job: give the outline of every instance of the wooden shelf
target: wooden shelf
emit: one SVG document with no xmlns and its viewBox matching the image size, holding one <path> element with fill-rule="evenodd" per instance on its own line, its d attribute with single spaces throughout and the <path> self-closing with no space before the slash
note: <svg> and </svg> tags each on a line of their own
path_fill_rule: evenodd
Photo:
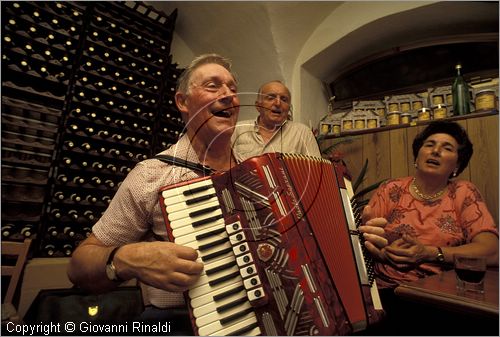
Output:
<svg viewBox="0 0 500 337">
<path fill-rule="evenodd" d="M 353 130 L 347 132 L 343 132 L 337 135 L 330 135 L 322 136 L 321 141 L 329 139 L 340 138 L 350 136 L 362 135 L 392 130 L 410 127 L 415 126 L 424 126 L 436 120 L 429 120 L 427 121 L 418 121 L 407 124 L 390 125 L 382 127 L 377 128 Z M 455 116 L 440 120 L 453 121 L 458 121 L 473 118 L 479 118 L 494 115 L 498 115 L 498 110 L 491 110 L 491 111 L 472 113 L 465 115 Z"/>
</svg>

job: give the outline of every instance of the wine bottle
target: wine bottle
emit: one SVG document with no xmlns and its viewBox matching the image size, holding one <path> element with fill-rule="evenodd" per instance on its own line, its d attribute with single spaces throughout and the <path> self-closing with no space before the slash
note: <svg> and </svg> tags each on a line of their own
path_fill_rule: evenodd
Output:
<svg viewBox="0 0 500 337">
<path fill-rule="evenodd" d="M 63 245 L 63 249 L 62 249 L 65 256 L 70 256 L 72 254 L 73 250 L 73 246 L 71 244 L 67 243 Z"/>
<path fill-rule="evenodd" d="M 109 124 L 110 124 L 112 120 L 111 117 L 107 116 L 104 116 L 103 118 L 106 123 Z"/>
<path fill-rule="evenodd" d="M 461 74 L 461 70 L 462 68 L 461 64 L 457 64 L 455 68 L 457 72 L 456 76 L 452 85 L 452 89 L 453 111 L 454 115 L 464 115 L 470 113 L 470 98 L 469 89 L 468 85 L 464 79 Z"/>
<path fill-rule="evenodd" d="M 70 226 L 68 226 L 63 229 L 63 233 L 67 235 L 67 236 L 72 238 L 73 237 L 74 237 L 76 233 L 75 233 L 74 229 Z"/>
<path fill-rule="evenodd" d="M 65 199 L 65 197 L 63 193 L 64 192 L 59 191 L 54 194 L 54 199 L 63 200 Z"/>
<path fill-rule="evenodd" d="M 2 233 L 2 237 L 5 238 L 9 237 L 10 235 L 14 233 L 15 229 L 15 226 L 12 224 L 7 224 L 3 226 L 2 227 L 1 229 Z"/>
<path fill-rule="evenodd" d="M 62 163 L 66 166 L 70 166 L 72 162 L 71 158 L 67 157 L 65 157 L 62 159 Z"/>
<path fill-rule="evenodd" d="M 85 152 L 89 152 L 92 148 L 92 146 L 88 143 L 86 143 L 88 142 L 84 143 L 80 146 Z"/>
<path fill-rule="evenodd" d="M 116 166 L 112 164 L 108 164 L 106 167 L 106 169 L 107 169 L 113 172 L 116 172 L 117 170 Z"/>
<path fill-rule="evenodd" d="M 119 170 L 119 172 L 123 173 L 127 173 L 131 171 L 131 169 L 127 166 L 121 166 Z"/>
<path fill-rule="evenodd" d="M 100 199 L 106 204 L 109 204 L 111 201 L 111 197 L 109 196 L 104 196 Z"/>
<path fill-rule="evenodd" d="M 95 130 L 91 127 L 87 127 L 86 126 L 85 131 L 88 136 L 93 136 L 91 135 L 95 134 Z"/>
<path fill-rule="evenodd" d="M 94 186 L 99 186 L 101 183 L 102 182 L 100 178 L 96 176 L 95 176 L 91 178 L 91 181 Z"/>
<path fill-rule="evenodd" d="M 141 138 L 141 139 L 138 140 L 138 144 L 144 146 L 142 147 L 147 147 L 149 144 L 150 143 L 146 140 Z"/>
<path fill-rule="evenodd" d="M 101 137 L 102 138 L 107 138 L 109 136 L 109 132 L 105 130 L 101 130 L 99 131 L 98 131 L 97 135 Z"/>
<path fill-rule="evenodd" d="M 89 237 L 92 232 L 91 228 L 89 227 L 84 227 L 82 230 L 83 234 L 87 237 Z"/>
<path fill-rule="evenodd" d="M 115 184 L 112 180 L 108 179 L 104 181 L 104 184 L 109 187 L 112 188 L 116 185 Z"/>
<path fill-rule="evenodd" d="M 78 194 L 74 193 L 72 194 L 71 194 L 70 198 L 73 202 L 78 203 L 81 201 L 81 197 Z"/>
<path fill-rule="evenodd" d="M 95 220 L 95 216 L 93 212 L 90 210 L 86 210 L 83 215 L 89 220 L 91 221 Z"/>
<path fill-rule="evenodd" d="M 81 185 L 85 183 L 85 179 L 79 176 L 75 176 L 77 177 L 74 177 L 72 181 L 73 181 L 73 183 Z"/>
<path fill-rule="evenodd" d="M 31 236 L 35 233 L 33 225 L 26 224 L 21 230 L 20 233 L 26 238 L 32 237 Z"/>
<path fill-rule="evenodd" d="M 97 198 L 91 195 L 87 195 L 85 198 L 86 201 L 90 203 L 95 203 L 97 202 Z"/>
<path fill-rule="evenodd" d="M 127 137 L 126 136 L 125 140 L 130 143 L 132 144 L 136 142 L 136 138 L 134 137 L 129 137 L 131 136 Z"/>
<path fill-rule="evenodd" d="M 101 170 L 103 168 L 103 164 L 99 162 L 93 162 L 92 164 L 92 168 L 96 169 L 97 170 Z"/>
<path fill-rule="evenodd" d="M 49 256 L 53 256 L 56 250 L 54 245 L 52 244 L 48 244 L 43 247 L 43 249 L 44 255 Z"/>
<path fill-rule="evenodd" d="M 75 147 L 75 144 L 71 141 L 65 141 L 64 144 L 68 149 L 71 149 Z"/>
<path fill-rule="evenodd" d="M 74 220 L 77 220 L 79 216 L 77 211 L 73 209 L 67 212 L 69 213 L 67 213 L 68 217 L 69 217 Z"/>
<path fill-rule="evenodd" d="M 47 228 L 47 233 L 49 236 L 56 237 L 58 235 L 58 231 L 57 227 L 52 225 Z"/>
<path fill-rule="evenodd" d="M 60 209 L 55 208 L 51 210 L 50 213 L 53 217 L 58 219 L 61 218 L 62 215 Z"/>
<path fill-rule="evenodd" d="M 120 151 L 117 149 L 111 148 L 113 149 L 111 149 L 107 152 L 113 156 L 118 157 L 120 155 Z"/>
</svg>

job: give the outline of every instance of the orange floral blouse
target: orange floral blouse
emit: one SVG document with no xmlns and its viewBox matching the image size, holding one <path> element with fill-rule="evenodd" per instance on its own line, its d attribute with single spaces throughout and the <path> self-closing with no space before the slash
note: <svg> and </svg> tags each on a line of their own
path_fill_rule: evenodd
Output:
<svg viewBox="0 0 500 337">
<path fill-rule="evenodd" d="M 498 236 L 498 232 L 493 219 L 479 191 L 471 182 L 462 180 L 453 181 L 449 183 L 447 192 L 440 198 L 434 201 L 421 201 L 416 199 L 410 194 L 409 189 L 413 177 L 406 177 L 387 181 L 382 184 L 374 194 L 369 203 L 376 217 L 384 217 L 389 222 L 385 228 L 387 239 L 391 242 L 399 238 L 405 233 L 415 236 L 423 244 L 443 247 L 448 246 L 459 246 L 470 242 L 474 236 L 481 232 L 492 232 Z M 425 276 L 441 272 L 441 266 L 434 263 L 424 263 L 409 270 L 398 270 L 387 264 L 376 263 L 375 268 L 377 276 L 377 283 L 379 288 L 395 287 L 403 281 L 412 281 Z"/>
</svg>

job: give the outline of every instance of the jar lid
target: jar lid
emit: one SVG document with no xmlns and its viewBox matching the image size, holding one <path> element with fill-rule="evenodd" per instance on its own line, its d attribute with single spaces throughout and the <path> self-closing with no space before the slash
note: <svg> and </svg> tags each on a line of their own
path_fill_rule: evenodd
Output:
<svg viewBox="0 0 500 337">
<path fill-rule="evenodd" d="M 437 109 L 441 108 L 445 108 L 448 106 L 445 104 L 435 104 L 437 105 L 433 105 L 432 107 L 433 109 L 435 108 L 439 108 Z"/>
<path fill-rule="evenodd" d="M 477 95 L 487 93 L 491 93 L 495 94 L 495 90 L 493 89 L 484 89 L 479 91 L 475 94 Z"/>
<path fill-rule="evenodd" d="M 421 112 L 430 112 L 430 109 L 425 107 L 418 109 L 419 114 Z"/>
</svg>

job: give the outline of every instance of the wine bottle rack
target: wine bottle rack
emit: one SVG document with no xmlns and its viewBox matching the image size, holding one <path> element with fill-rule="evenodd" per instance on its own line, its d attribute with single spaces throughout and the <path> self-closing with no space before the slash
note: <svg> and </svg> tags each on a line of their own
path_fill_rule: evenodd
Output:
<svg viewBox="0 0 500 337">
<path fill-rule="evenodd" d="M 137 162 L 149 158 L 172 144 L 182 135 L 184 124 L 174 104 L 175 83 L 182 70 L 171 62 L 170 48 L 177 12 L 166 15 L 140 2 L 20 2 L 2 2 L 2 157 L 2 240 L 21 240 L 28 236 L 37 240 L 35 256 L 70 256 L 74 248 L 91 233 L 91 228 L 102 215 L 123 180 Z"/>
</svg>

